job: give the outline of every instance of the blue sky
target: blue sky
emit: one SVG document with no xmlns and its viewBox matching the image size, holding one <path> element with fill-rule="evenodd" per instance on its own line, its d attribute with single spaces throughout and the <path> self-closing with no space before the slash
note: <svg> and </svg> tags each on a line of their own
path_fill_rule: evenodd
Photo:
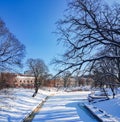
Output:
<svg viewBox="0 0 120 122">
<path fill-rule="evenodd" d="M 26 47 L 27 54 L 25 59 L 30 58 L 39 58 L 43 59 L 48 66 L 50 71 L 53 72 L 53 66 L 48 65 L 53 58 L 53 57 L 62 52 L 63 52 L 63 48 L 57 45 L 57 40 L 56 42 L 57 37 L 51 32 L 55 31 L 55 23 L 58 19 L 62 17 L 65 9 L 66 9 L 67 4 L 66 0 L 0 0 L 0 16 L 6 24 L 6 25 L 9 29 Z"/>
<path fill-rule="evenodd" d="M 26 47 L 26 51 L 27 51 L 25 60 L 24 61 L 29 58 L 39 58 L 44 60 L 48 67 L 50 71 L 50 72 L 55 73 L 54 68 L 55 67 L 50 65 L 50 61 L 57 55 L 62 53 L 64 50 L 61 45 L 57 45 L 57 37 L 51 32 L 55 31 L 56 27 L 55 23 L 58 19 L 63 17 L 64 11 L 67 7 L 67 1 L 70 1 L 68 0 L 0 0 L 0 16 L 6 24 L 6 25 L 9 29 Z M 118 0 L 110 0 L 109 2 L 110 4 L 110 1 L 120 1 Z M 22 72 L 24 70 L 23 68 Z M 106 0 L 107 1 L 108 3 L 108 0 Z"/>
</svg>

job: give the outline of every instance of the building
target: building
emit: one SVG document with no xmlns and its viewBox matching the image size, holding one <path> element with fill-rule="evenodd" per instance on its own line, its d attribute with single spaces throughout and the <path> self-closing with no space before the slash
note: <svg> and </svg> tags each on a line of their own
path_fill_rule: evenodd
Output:
<svg viewBox="0 0 120 122">
<path fill-rule="evenodd" d="M 0 89 L 4 88 L 13 87 L 19 87 L 30 88 L 34 88 L 35 77 L 30 75 L 26 75 L 11 73 L 7 72 L 6 74 L 6 72 L 2 72 L 1 74 L 0 72 Z M 53 79 L 51 78 L 46 79 L 42 80 L 41 79 L 41 84 L 42 86 L 53 87 L 70 87 L 81 86 L 92 85 L 93 81 L 91 78 L 77 77 L 79 78 L 70 77 L 66 79 L 59 77 Z"/>
<path fill-rule="evenodd" d="M 18 87 L 32 88 L 34 87 L 34 85 L 35 77 L 31 76 L 23 75 L 17 75 L 15 78 L 15 86 Z"/>
<path fill-rule="evenodd" d="M 16 75 L 15 73 L 4 72 L 0 72 L 0 89 L 4 88 L 13 87 L 14 87 L 15 83 L 14 85 L 15 81 L 14 83 Z"/>
</svg>

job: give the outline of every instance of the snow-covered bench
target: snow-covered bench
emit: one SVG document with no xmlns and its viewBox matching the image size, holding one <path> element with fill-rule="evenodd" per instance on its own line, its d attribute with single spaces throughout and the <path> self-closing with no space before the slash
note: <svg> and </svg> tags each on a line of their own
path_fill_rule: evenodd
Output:
<svg viewBox="0 0 120 122">
<path fill-rule="evenodd" d="M 91 102 L 96 102 L 106 100 L 110 99 L 103 94 L 89 94 L 88 97 L 88 101 Z"/>
</svg>

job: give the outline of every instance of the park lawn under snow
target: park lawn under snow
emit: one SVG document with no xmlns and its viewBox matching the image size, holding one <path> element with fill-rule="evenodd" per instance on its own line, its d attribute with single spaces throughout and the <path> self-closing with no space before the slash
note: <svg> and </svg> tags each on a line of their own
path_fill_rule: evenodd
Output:
<svg viewBox="0 0 120 122">
<path fill-rule="evenodd" d="M 24 119 L 26 115 L 32 111 L 42 100 L 43 99 L 45 98 L 47 94 L 43 94 L 42 91 L 39 91 L 36 97 L 33 98 L 32 95 L 34 92 L 34 90 L 28 89 L 12 89 L 6 90 L 8 89 L 4 90 L 6 89 L 0 91 L 0 122 L 18 122 Z"/>
<path fill-rule="evenodd" d="M 34 91 L 33 89 L 11 89 L 7 90 L 1 90 L 0 93 L 0 122 L 19 122 L 23 120 L 27 114 L 28 114 L 39 104 L 40 104 L 45 97 L 51 95 L 49 94 L 54 93 L 54 96 L 49 97 L 49 98 L 44 104 L 42 108 L 36 115 L 34 119 L 33 118 L 33 122 L 96 122 L 98 121 L 91 117 L 90 117 L 87 111 L 82 107 L 80 106 L 84 103 L 88 103 L 87 101 L 87 97 L 90 92 L 66 92 L 62 91 L 54 92 L 56 91 L 39 90 L 38 94 L 33 99 L 32 95 Z M 115 99 L 113 99 L 97 103 L 91 104 L 101 109 L 114 116 L 119 122 L 120 120 L 120 95 L 117 95 Z"/>
</svg>

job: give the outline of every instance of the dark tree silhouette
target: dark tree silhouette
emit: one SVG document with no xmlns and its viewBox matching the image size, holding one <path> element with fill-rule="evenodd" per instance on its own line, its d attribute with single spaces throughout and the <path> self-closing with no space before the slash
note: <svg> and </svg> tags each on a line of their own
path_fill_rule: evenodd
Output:
<svg viewBox="0 0 120 122">
<path fill-rule="evenodd" d="M 61 58 L 54 59 L 53 63 L 58 65 L 58 66 L 62 68 L 59 72 L 58 74 L 59 74 L 70 69 L 73 72 L 75 72 L 81 69 L 83 69 L 81 70 L 88 69 L 87 70 L 92 68 L 96 61 L 106 58 L 109 60 L 118 59 L 120 58 L 120 55 L 112 54 L 113 55 L 103 54 L 98 56 L 96 53 L 101 50 L 105 47 L 113 46 L 119 48 L 120 48 L 120 4 L 114 4 L 112 7 L 107 5 L 104 0 L 74 0 L 68 4 L 68 8 L 64 17 L 64 19 L 59 20 L 57 23 L 57 32 L 55 32 L 59 35 L 58 40 L 58 41 L 63 43 L 65 46 L 66 51 L 65 52 Z"/>
<path fill-rule="evenodd" d="M 33 97 L 36 96 L 36 95 L 41 84 L 43 80 L 45 80 L 47 72 L 48 72 L 48 68 L 45 64 L 43 60 L 39 59 L 33 59 L 31 58 L 27 60 L 27 63 L 29 70 L 28 70 L 31 75 L 32 73 L 35 78 L 34 87 L 35 87 L 35 91 L 33 95 Z"/>
<path fill-rule="evenodd" d="M 9 31 L 5 25 L 5 24 L 0 18 L 0 71 L 9 70 L 13 69 L 13 67 L 14 69 L 16 65 L 17 66 L 21 67 L 22 65 L 22 59 L 24 58 L 25 54 L 25 46 L 11 33 Z"/>
</svg>

